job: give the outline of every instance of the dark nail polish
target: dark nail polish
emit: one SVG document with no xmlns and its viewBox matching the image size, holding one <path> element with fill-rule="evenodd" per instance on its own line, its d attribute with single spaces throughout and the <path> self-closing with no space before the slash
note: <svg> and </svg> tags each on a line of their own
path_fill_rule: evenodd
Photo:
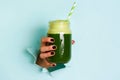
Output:
<svg viewBox="0 0 120 80">
<path fill-rule="evenodd" d="M 54 55 L 54 52 L 51 52 L 51 55 Z"/>
<path fill-rule="evenodd" d="M 52 46 L 53 49 L 56 49 L 56 46 Z"/>
<path fill-rule="evenodd" d="M 49 39 L 53 42 L 54 42 L 54 39 Z"/>
<path fill-rule="evenodd" d="M 53 64 L 51 65 L 54 67 L 57 65 Z"/>
</svg>

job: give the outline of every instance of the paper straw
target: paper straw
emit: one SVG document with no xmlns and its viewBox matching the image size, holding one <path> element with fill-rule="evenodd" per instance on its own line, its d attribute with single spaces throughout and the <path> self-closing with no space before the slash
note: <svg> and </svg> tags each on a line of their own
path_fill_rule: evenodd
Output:
<svg viewBox="0 0 120 80">
<path fill-rule="evenodd" d="M 67 20 L 71 20 L 70 19 L 73 13 L 76 6 L 76 2 L 74 2 L 72 7 L 68 15 Z"/>
</svg>

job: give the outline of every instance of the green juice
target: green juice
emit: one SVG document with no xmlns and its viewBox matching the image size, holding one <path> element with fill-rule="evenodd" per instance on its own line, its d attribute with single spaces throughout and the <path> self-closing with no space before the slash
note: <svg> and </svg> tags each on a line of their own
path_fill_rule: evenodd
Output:
<svg viewBox="0 0 120 80">
<path fill-rule="evenodd" d="M 66 63 L 70 60 L 71 56 L 71 34 L 63 34 L 63 36 L 62 34 L 63 38 L 59 37 L 62 36 L 59 34 L 48 34 L 48 36 L 54 38 L 55 40 L 54 44 L 55 46 L 56 44 L 57 48 L 55 51 L 56 55 L 55 53 L 55 56 L 49 58 L 49 59 L 51 62 L 60 63 Z"/>
<path fill-rule="evenodd" d="M 60 63 L 66 63 L 70 60 L 71 56 L 71 39 L 72 35 L 71 37 L 71 31 L 69 27 L 69 21 L 65 20 L 54 20 L 56 21 L 51 21 L 49 27 L 50 25 L 48 32 L 48 37 L 51 37 L 55 39 L 55 42 L 51 44 L 48 45 L 56 45 L 57 47 L 57 49 L 55 51 L 55 55 L 47 59 L 51 62 Z"/>
</svg>

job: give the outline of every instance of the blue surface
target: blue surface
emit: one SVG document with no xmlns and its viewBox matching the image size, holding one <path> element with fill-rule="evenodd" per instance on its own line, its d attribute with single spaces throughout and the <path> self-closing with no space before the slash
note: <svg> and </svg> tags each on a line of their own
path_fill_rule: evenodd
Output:
<svg viewBox="0 0 120 80">
<path fill-rule="evenodd" d="M 73 35 L 73 38 L 76 42 L 72 49 L 72 59 L 70 63 L 72 67 L 55 72 L 52 73 L 53 78 L 46 73 L 41 73 L 39 67 L 35 66 L 33 63 L 33 57 L 27 53 L 25 49 L 29 47 L 39 47 L 39 42 L 41 37 L 45 36 L 48 28 L 48 23 L 50 20 L 57 19 L 65 19 L 67 14 L 69 11 L 74 0 L 64 1 L 66 0 L 11 0 L 0 0 L 0 80 L 120 80 L 120 4 L 120 0 L 77 0 L 77 7 L 74 14 L 73 15 L 71 21 L 71 27 Z"/>
</svg>

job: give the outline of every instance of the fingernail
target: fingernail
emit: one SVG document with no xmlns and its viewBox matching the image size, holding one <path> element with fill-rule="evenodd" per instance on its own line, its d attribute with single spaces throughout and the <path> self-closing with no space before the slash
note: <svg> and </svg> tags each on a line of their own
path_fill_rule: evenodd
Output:
<svg viewBox="0 0 120 80">
<path fill-rule="evenodd" d="M 51 52 L 51 55 L 54 55 L 54 52 Z"/>
<path fill-rule="evenodd" d="M 76 43 L 74 42 L 76 41 L 72 40 L 72 44 Z"/>
<path fill-rule="evenodd" d="M 50 39 L 50 41 L 54 42 L 54 39 Z"/>
<path fill-rule="evenodd" d="M 56 46 L 52 46 L 53 49 L 56 49 Z"/>
<path fill-rule="evenodd" d="M 51 65 L 54 67 L 57 65 L 53 64 Z"/>
</svg>

